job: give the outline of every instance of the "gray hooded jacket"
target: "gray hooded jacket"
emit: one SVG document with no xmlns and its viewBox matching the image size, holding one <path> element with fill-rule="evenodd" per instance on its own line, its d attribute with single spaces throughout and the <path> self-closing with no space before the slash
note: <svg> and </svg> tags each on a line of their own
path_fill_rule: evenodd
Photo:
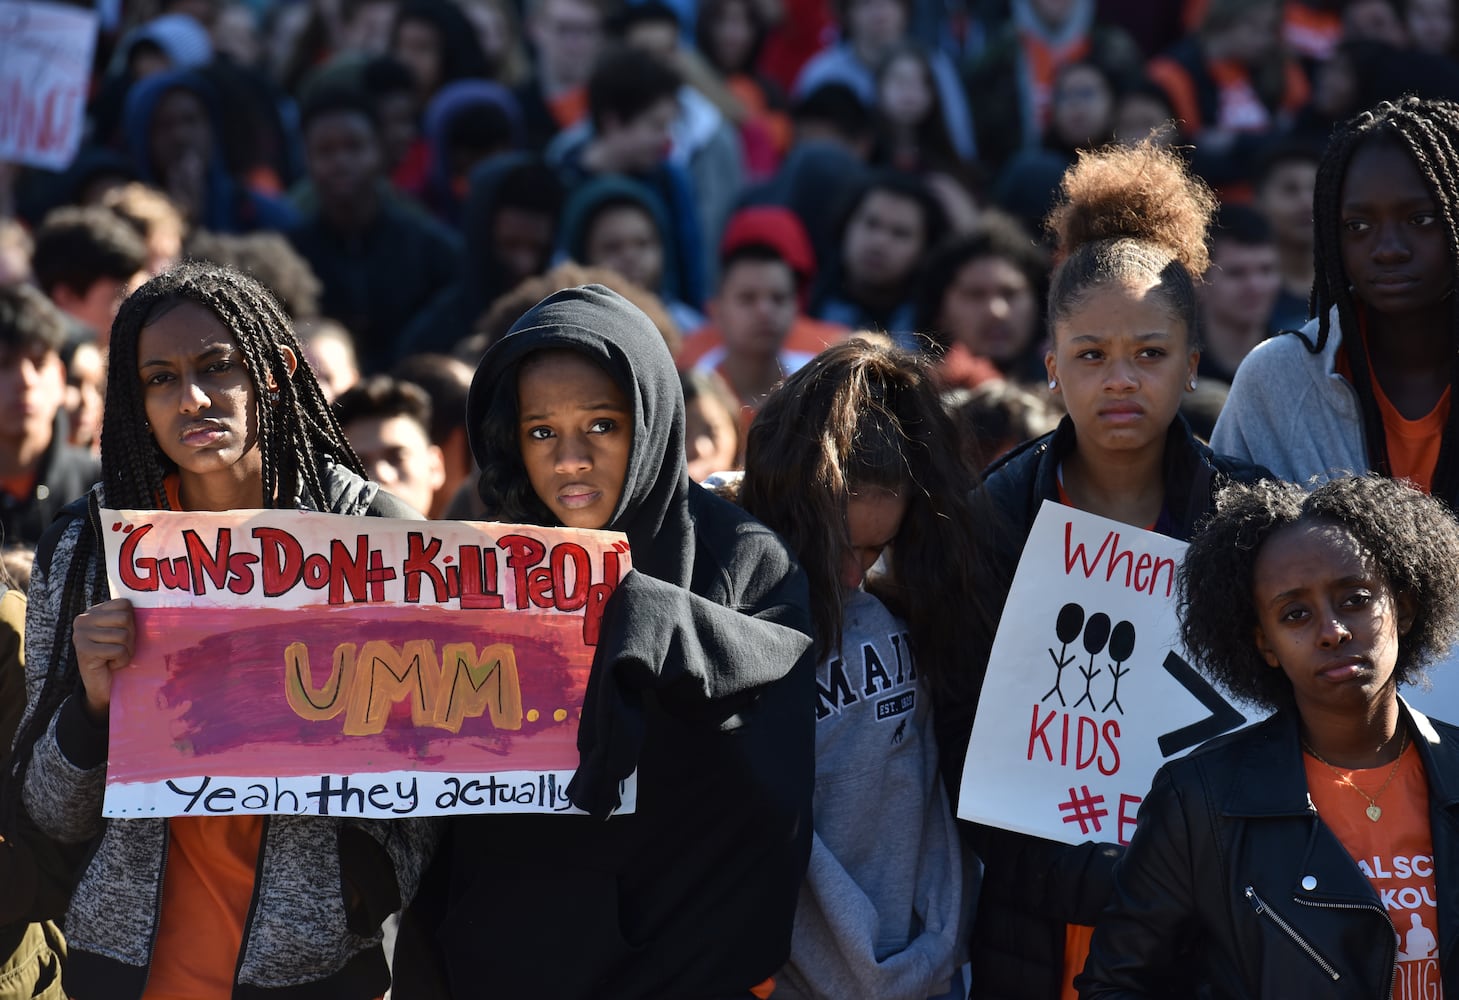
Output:
<svg viewBox="0 0 1459 1000">
<path fill-rule="evenodd" d="M 1343 339 L 1335 311 L 1327 342 L 1321 354 L 1310 353 L 1307 345 L 1316 342 L 1317 320 L 1310 321 L 1299 336 L 1284 333 L 1261 344 L 1242 361 L 1212 436 L 1212 450 L 1266 467 L 1280 479 L 1301 483 L 1370 470 L 1358 396 L 1352 384 L 1336 370 L 1336 356 Z"/>
<path fill-rule="evenodd" d="M 370 998 L 382 994 L 390 983 L 380 944 L 380 922 L 412 896 L 435 841 L 438 826 L 431 820 L 361 820 L 279 815 L 266 818 L 256 877 L 255 895 L 235 976 L 235 997 Z M 36 746 L 25 776 L 23 795 L 26 810 L 43 832 L 63 843 L 97 842 L 75 892 L 65 922 L 69 953 L 65 971 L 67 992 L 73 996 L 140 997 L 144 990 L 159 920 L 168 842 L 167 819 L 114 820 L 101 817 L 106 768 L 107 729 L 92 724 L 75 697 L 65 700 Z M 28 719 L 41 693 L 59 629 L 64 582 L 82 532 L 91 529 L 86 500 L 69 506 L 40 548 L 54 553 L 34 567 L 26 625 L 25 652 Z M 323 473 L 333 513 L 419 519 L 407 506 L 342 467 L 330 466 Z M 102 568 L 93 564 L 86 586 Z M 102 501 L 99 484 L 90 497 Z"/>
</svg>

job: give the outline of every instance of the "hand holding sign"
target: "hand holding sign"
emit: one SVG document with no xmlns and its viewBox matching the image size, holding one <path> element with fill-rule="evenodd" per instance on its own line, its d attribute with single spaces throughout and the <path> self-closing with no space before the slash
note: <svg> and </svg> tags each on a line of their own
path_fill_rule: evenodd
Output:
<svg viewBox="0 0 1459 1000">
<path fill-rule="evenodd" d="M 135 618 L 131 601 L 125 598 L 115 598 L 93 606 L 75 619 L 73 630 L 73 645 L 76 655 L 79 673 L 85 693 L 85 708 L 94 721 L 105 722 L 110 707 L 113 672 L 129 665 L 133 656 L 135 641 Z"/>
<path fill-rule="evenodd" d="M 1128 842 L 1136 810 L 1158 766 L 1167 758 L 1245 722 L 1240 712 L 1188 665 L 1179 647 L 1173 578 L 1185 544 L 1048 501 L 1029 535 L 993 646 L 964 769 L 959 806 L 959 817 L 1072 844 L 1092 836 Z M 1064 690 L 1066 668 L 1075 664 L 1084 685 L 1077 696 Z M 1050 688 L 1046 653 L 1056 669 Z"/>
</svg>

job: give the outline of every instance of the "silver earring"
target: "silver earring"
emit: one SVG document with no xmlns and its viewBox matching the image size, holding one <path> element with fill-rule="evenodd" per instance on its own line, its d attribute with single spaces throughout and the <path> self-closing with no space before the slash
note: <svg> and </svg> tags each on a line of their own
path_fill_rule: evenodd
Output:
<svg viewBox="0 0 1459 1000">
<path fill-rule="evenodd" d="M 1056 390 L 1058 386 L 1058 380 L 1055 378 L 1051 378 L 1048 383 L 1049 390 Z"/>
<path fill-rule="evenodd" d="M 278 389 L 271 389 L 268 393 L 268 397 L 270 405 L 276 407 L 280 404 L 280 393 Z"/>
<path fill-rule="evenodd" d="M 1193 392 L 1197 387 L 1197 380 L 1195 377 L 1191 377 L 1188 383 L 1188 388 Z"/>
</svg>

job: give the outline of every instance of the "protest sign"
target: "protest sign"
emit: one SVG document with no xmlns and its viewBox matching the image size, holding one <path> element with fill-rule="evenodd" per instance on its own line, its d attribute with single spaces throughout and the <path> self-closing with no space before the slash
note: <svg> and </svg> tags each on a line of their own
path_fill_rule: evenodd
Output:
<svg viewBox="0 0 1459 1000">
<path fill-rule="evenodd" d="M 631 564 L 622 534 L 484 523 L 407 521 L 292 511 L 201 513 L 104 510 L 101 515 L 112 594 L 133 601 L 137 633 L 133 664 L 114 675 L 104 815 L 115 817 L 281 813 L 382 817 L 480 812 L 573 812 L 565 789 L 579 761 L 575 738 L 604 603 Z M 632 809 L 632 782 L 623 792 L 625 812 Z"/>
<path fill-rule="evenodd" d="M 1091 840 L 1129 843 L 1137 811 L 1159 765 L 1246 721 L 1242 713 L 1193 669 L 1179 641 L 1175 601 L 1175 574 L 1186 545 L 1176 540 L 1046 500 L 1028 537 L 994 642 L 963 771 L 959 808 L 961 818 L 1071 844 Z"/>
<path fill-rule="evenodd" d="M 84 103 L 88 87 L 97 32 L 97 16 L 94 10 L 36 0 L 0 0 L 0 160 L 60 170 L 69 166 L 80 144 L 84 121 Z"/>
</svg>

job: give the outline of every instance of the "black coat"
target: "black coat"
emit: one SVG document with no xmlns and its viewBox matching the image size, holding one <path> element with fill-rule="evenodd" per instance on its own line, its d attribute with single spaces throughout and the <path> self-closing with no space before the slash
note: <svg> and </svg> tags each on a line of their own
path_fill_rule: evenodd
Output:
<svg viewBox="0 0 1459 1000">
<path fill-rule="evenodd" d="M 65 442 L 61 422 L 57 422 L 51 443 L 38 464 L 34 483 L 28 496 L 20 499 L 0 492 L 0 544 L 18 544 L 34 548 L 55 516 L 65 504 L 86 493 L 101 476 L 100 461 L 89 452 Z"/>
<path fill-rule="evenodd" d="M 1395 929 L 1370 882 L 1328 826 L 1318 816 L 1309 799 L 1296 713 L 1286 710 L 1253 727 L 1223 736 L 1161 769 L 1140 809 L 1137 831 L 1116 873 L 1112 902 L 1100 921 L 1079 989 L 1086 999 L 1194 995 L 1200 983 L 1212 998 L 1279 997 L 1369 998 L 1391 996 L 1396 954 Z M 1459 728 L 1431 720 L 1403 704 L 1402 719 L 1420 755 L 1429 786 L 1429 813 L 1438 903 L 1439 964 L 1446 995 L 1459 995 L 1459 968 L 1453 961 L 1459 930 Z"/>
<path fill-rule="evenodd" d="M 430 897 L 418 902 L 408 923 L 434 930 L 452 996 L 701 1000 L 742 995 L 779 970 L 787 958 L 797 895 L 809 857 L 814 763 L 815 671 L 806 579 L 784 542 L 748 514 L 689 482 L 685 464 L 683 399 L 670 354 L 648 318 L 600 285 L 558 292 L 532 308 L 482 359 L 466 410 L 475 454 L 482 468 L 504 470 L 503 483 L 526 478 L 515 444 L 516 408 L 510 402 L 523 360 L 544 350 L 572 350 L 603 368 L 632 402 L 633 445 L 618 506 L 606 527 L 628 535 L 634 567 L 607 602 L 578 732 L 579 765 L 567 794 L 591 816 L 466 816 L 451 820 L 445 914 L 429 912 Z M 432 971 L 398 961 L 395 997 L 439 995 Z M 637 768 L 637 811 L 606 817 L 618 803 L 618 781 Z"/>
<path fill-rule="evenodd" d="M 1066 924 L 1093 925 L 1108 899 L 1114 865 L 1123 850 L 1118 845 L 1093 842 L 1072 846 L 986 826 L 963 824 L 968 841 L 986 865 L 970 952 L 975 975 L 971 997 L 1016 1000 L 1057 1000 L 1061 986 Z M 988 470 L 984 487 L 994 515 L 983 546 L 987 591 L 999 617 L 1029 533 L 1045 499 L 1058 500 L 1058 465 L 1075 449 L 1075 428 L 1067 416 L 1056 430 L 1011 452 Z M 1212 507 L 1215 492 L 1224 480 L 1248 482 L 1270 476 L 1262 467 L 1217 455 L 1195 438 L 1184 420 L 1178 416 L 1168 432 L 1164 455 L 1165 511 L 1156 529 L 1172 537 L 1187 541 Z M 955 804 L 977 703 L 977 698 L 945 699 L 937 704 L 935 713 L 943 775 Z M 968 662 L 978 672 L 985 670 L 994 636 L 970 638 Z"/>
</svg>

